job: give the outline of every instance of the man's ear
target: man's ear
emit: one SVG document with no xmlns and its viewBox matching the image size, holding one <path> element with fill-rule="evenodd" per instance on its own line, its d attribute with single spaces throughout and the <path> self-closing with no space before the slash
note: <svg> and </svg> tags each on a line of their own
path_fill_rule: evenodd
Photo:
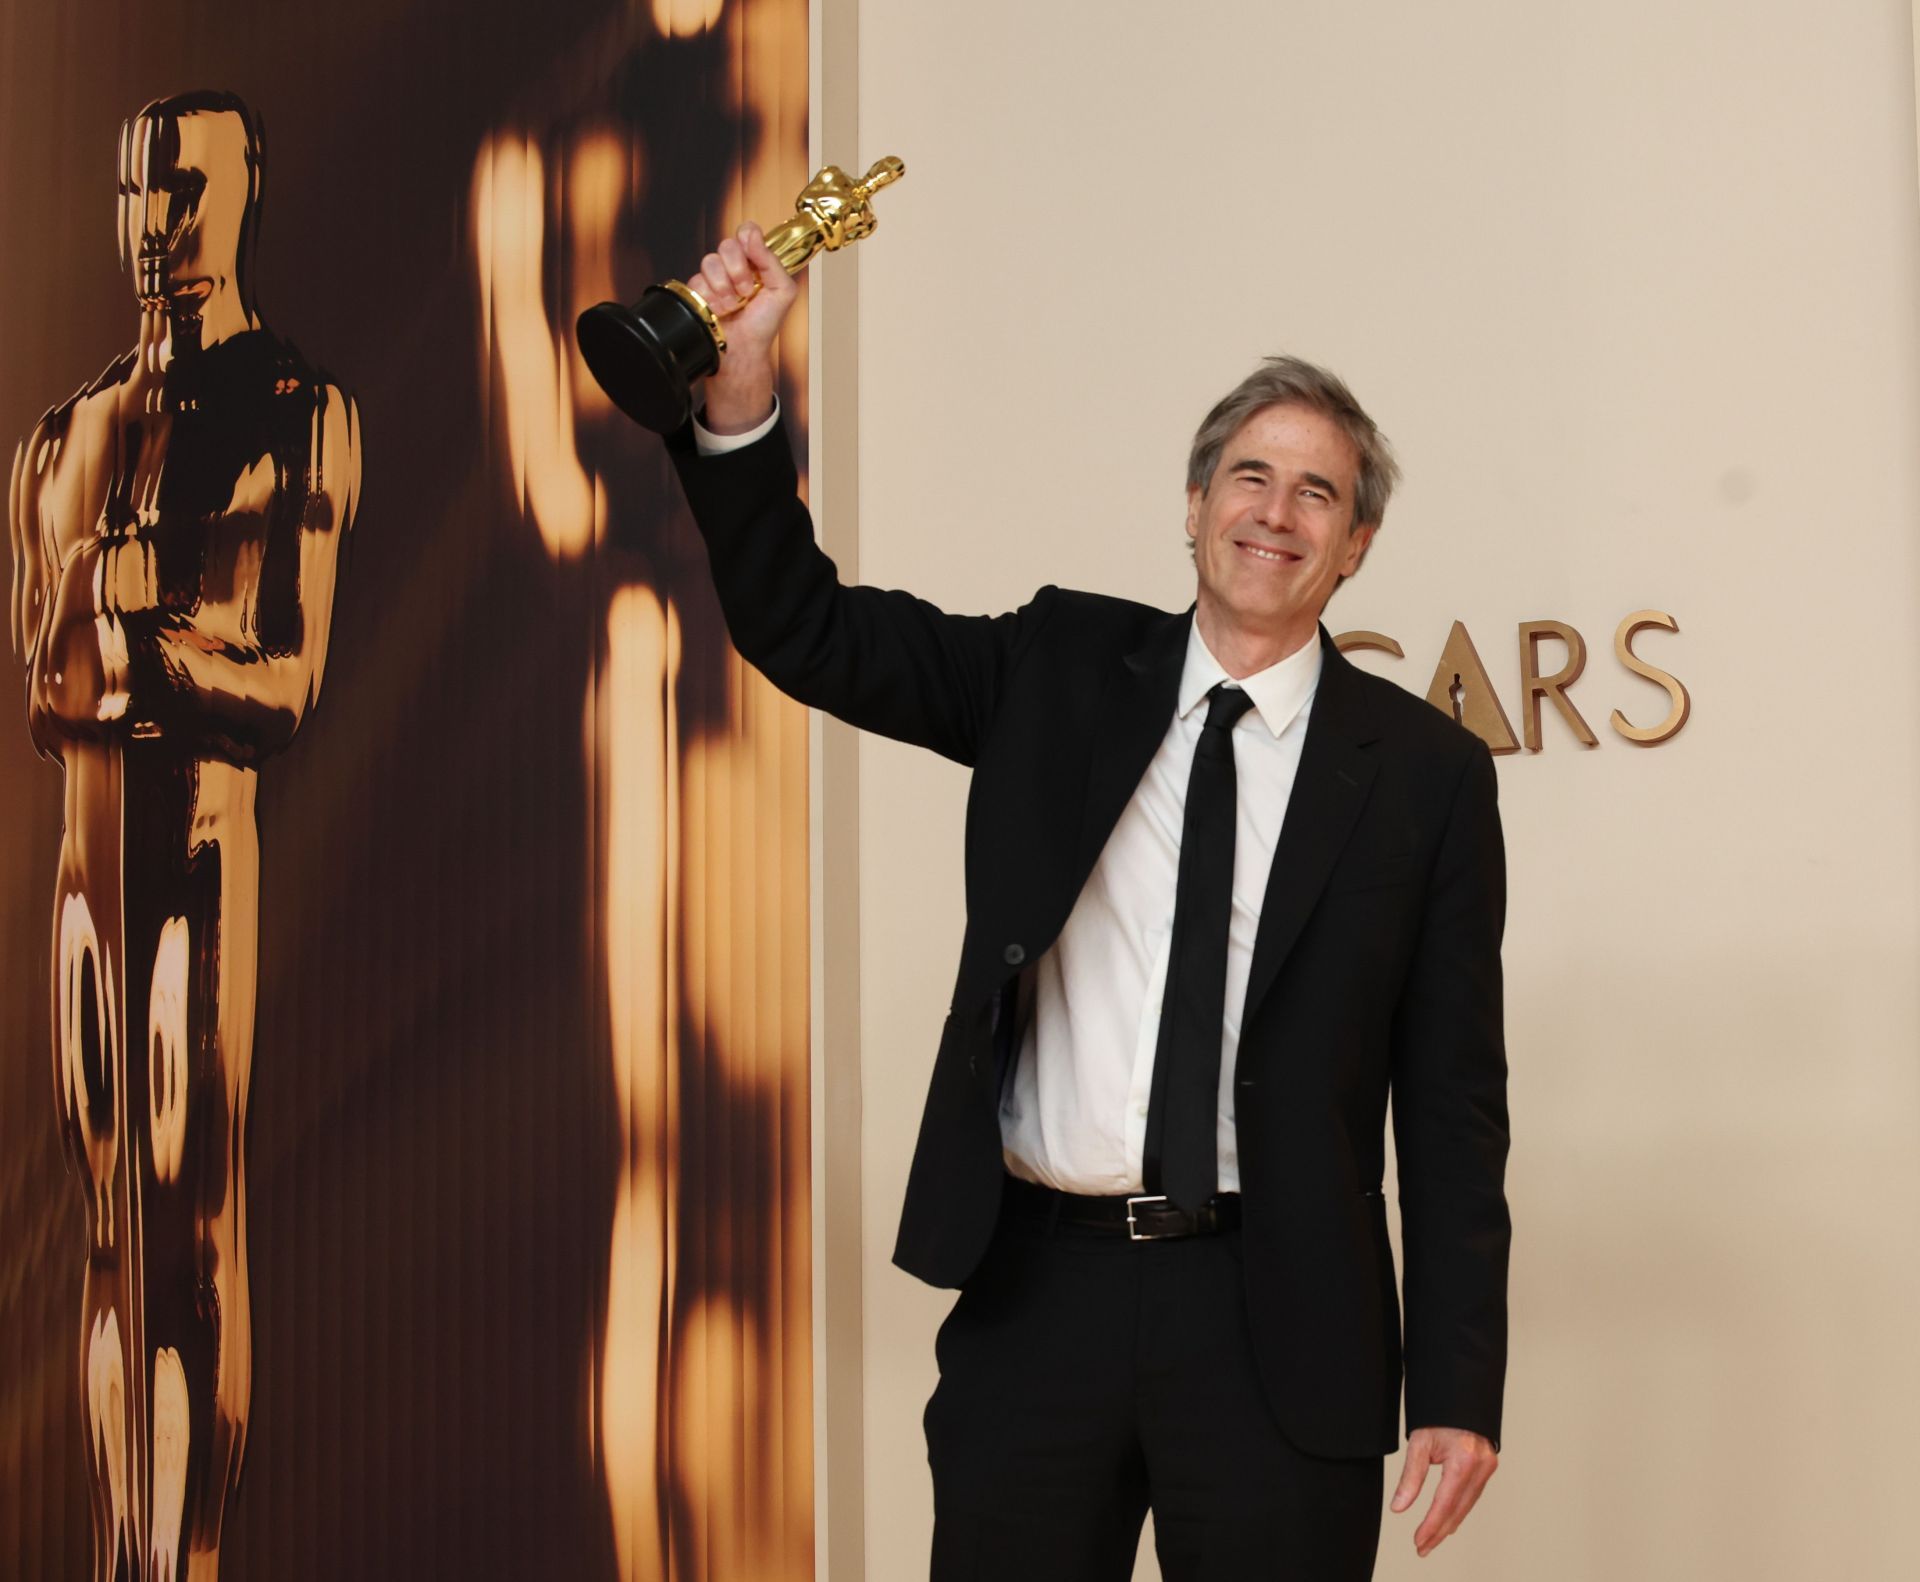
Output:
<svg viewBox="0 0 1920 1582">
<path fill-rule="evenodd" d="M 1189 485 L 1187 492 L 1187 508 L 1185 531 L 1190 540 L 1196 537 L 1200 511 L 1204 496 L 1204 490 L 1197 485 Z"/>
<path fill-rule="evenodd" d="M 1340 574 L 1343 579 L 1351 576 L 1359 570 L 1379 524 L 1362 524 L 1350 529 L 1346 551 L 1341 567 Z"/>
</svg>

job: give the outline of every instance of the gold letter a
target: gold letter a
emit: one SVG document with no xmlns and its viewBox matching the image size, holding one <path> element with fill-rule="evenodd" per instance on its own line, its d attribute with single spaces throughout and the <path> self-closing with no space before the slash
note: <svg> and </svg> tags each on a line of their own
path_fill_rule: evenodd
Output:
<svg viewBox="0 0 1920 1582">
<path fill-rule="evenodd" d="M 1427 693 L 1427 700 L 1480 737 L 1495 754 L 1513 753 L 1519 745 L 1464 623 L 1455 620 Z"/>
</svg>

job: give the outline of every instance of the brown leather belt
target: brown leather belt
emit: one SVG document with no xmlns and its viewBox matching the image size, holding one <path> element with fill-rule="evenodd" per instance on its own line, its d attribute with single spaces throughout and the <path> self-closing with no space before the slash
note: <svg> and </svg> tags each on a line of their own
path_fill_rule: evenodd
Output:
<svg viewBox="0 0 1920 1582">
<path fill-rule="evenodd" d="M 1091 1196 L 1062 1192 L 1007 1175 L 1003 1190 L 1003 1211 L 1027 1221 L 1039 1220 L 1137 1241 L 1156 1241 L 1215 1234 L 1238 1229 L 1241 1223 L 1241 1196 L 1237 1193 L 1217 1194 L 1195 1211 L 1184 1211 L 1159 1195 Z"/>
</svg>

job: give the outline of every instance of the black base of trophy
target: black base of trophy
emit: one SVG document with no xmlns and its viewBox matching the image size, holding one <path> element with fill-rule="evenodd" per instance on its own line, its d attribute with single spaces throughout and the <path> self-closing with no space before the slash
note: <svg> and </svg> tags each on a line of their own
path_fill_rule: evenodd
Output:
<svg viewBox="0 0 1920 1582">
<path fill-rule="evenodd" d="M 691 415 L 691 383 L 717 370 L 720 354 L 710 331 L 692 306 L 664 286 L 654 285 L 631 307 L 607 301 L 582 313 L 576 324 L 576 340 L 590 371 L 611 400 L 636 423 L 662 434 L 677 430 Z"/>
</svg>

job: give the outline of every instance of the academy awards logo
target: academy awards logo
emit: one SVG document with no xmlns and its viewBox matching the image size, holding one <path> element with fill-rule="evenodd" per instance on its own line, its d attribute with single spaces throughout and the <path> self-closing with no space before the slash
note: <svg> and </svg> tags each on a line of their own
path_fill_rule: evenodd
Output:
<svg viewBox="0 0 1920 1582">
<path fill-rule="evenodd" d="M 1588 647 L 1580 631 L 1559 620 L 1527 620 L 1517 626 L 1521 681 L 1517 700 L 1523 729 L 1519 739 L 1464 622 L 1454 621 L 1425 694 L 1427 700 L 1480 737 L 1496 755 L 1515 753 L 1523 742 L 1529 753 L 1542 750 L 1542 704 L 1551 704 L 1577 740 L 1588 748 L 1599 746 L 1599 739 L 1569 694 L 1586 670 Z M 1619 706 L 1613 708 L 1606 722 L 1619 739 L 1648 748 L 1670 741 L 1688 722 L 1692 702 L 1686 687 L 1671 673 L 1650 663 L 1635 652 L 1634 640 L 1647 631 L 1679 632 L 1678 622 L 1665 612 L 1645 608 L 1625 616 L 1616 627 L 1613 640 L 1614 656 L 1626 674 L 1666 693 L 1665 713 L 1649 724 L 1637 724 Z M 1376 650 L 1404 659 L 1404 651 L 1397 639 L 1375 631 L 1358 630 L 1341 633 L 1334 641 L 1341 651 Z M 1629 704 L 1641 718 L 1650 718 L 1636 703 Z M 1554 656 L 1560 660 L 1556 669 L 1545 668 Z"/>
</svg>

